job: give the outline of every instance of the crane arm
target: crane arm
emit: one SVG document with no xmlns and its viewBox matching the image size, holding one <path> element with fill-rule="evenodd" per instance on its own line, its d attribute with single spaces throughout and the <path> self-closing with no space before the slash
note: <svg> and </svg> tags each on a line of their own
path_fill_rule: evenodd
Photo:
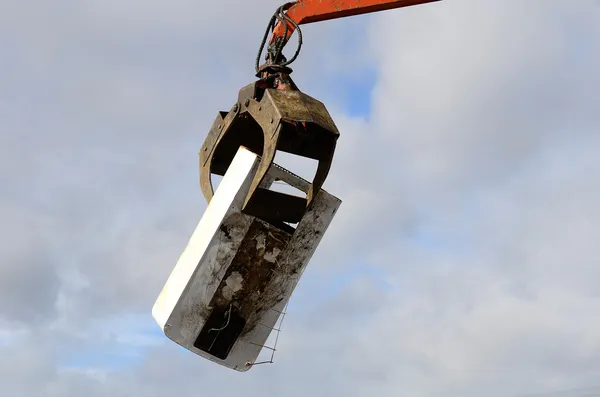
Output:
<svg viewBox="0 0 600 397">
<path fill-rule="evenodd" d="M 299 25 L 382 11 L 434 2 L 441 0 L 299 0 L 280 7 L 273 17 L 271 23 L 272 30 L 267 57 L 267 64 L 281 64 L 281 50 L 287 43 L 294 32 L 298 29 Z"/>
</svg>

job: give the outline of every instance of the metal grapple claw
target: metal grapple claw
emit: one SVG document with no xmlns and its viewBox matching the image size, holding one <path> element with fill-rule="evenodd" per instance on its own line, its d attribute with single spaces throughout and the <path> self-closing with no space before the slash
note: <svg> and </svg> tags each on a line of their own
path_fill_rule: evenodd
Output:
<svg viewBox="0 0 600 397">
<path fill-rule="evenodd" d="M 209 203 L 214 193 L 211 178 L 212 174 L 224 176 L 240 146 L 244 147 L 258 155 L 261 159 L 243 206 L 243 212 L 260 218 L 273 224 L 298 223 L 325 181 L 331 165 L 339 132 L 323 103 L 295 89 L 285 89 L 263 88 L 260 80 L 241 89 L 239 93 L 238 101 L 229 112 L 219 112 L 200 151 L 200 181 L 202 192 Z M 317 171 L 305 198 L 262 188 L 262 184 L 271 166 L 278 150 L 318 161 Z"/>
</svg>

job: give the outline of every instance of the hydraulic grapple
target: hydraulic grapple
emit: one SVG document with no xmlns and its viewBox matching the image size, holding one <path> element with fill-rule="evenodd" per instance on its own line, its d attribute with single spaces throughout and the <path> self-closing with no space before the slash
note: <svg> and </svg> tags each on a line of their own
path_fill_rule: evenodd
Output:
<svg viewBox="0 0 600 397">
<path fill-rule="evenodd" d="M 293 291 L 341 203 L 339 199 L 322 189 L 331 167 L 339 132 L 329 113 L 322 103 L 299 90 L 291 78 L 289 65 L 297 58 L 302 45 L 302 36 L 299 25 L 314 22 L 426 3 L 439 0 L 300 0 L 280 7 L 271 19 L 260 48 L 256 63 L 256 81 L 240 90 L 237 100 L 230 110 L 219 112 L 199 153 L 200 185 L 208 206 L 188 244 L 172 272 L 153 308 L 153 315 L 167 336 L 183 347 L 207 359 L 238 371 L 245 371 L 258 363 L 257 359 L 273 330 L 279 332 L 276 326 Z M 312 182 L 305 180 L 273 163 L 278 150 L 318 161 L 318 165 Z M 298 48 L 288 61 L 281 51 L 295 31 L 298 35 Z M 271 188 L 274 183 L 285 183 L 301 192 L 300 196 L 276 191 Z M 267 47 L 265 64 L 258 65 L 270 32 L 271 37 Z M 214 174 L 223 177 L 215 192 L 212 182 Z"/>
</svg>

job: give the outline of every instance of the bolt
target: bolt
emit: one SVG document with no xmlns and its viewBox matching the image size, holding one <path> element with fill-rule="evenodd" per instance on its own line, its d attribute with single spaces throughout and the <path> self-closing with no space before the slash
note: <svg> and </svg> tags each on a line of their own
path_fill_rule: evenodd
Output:
<svg viewBox="0 0 600 397">
<path fill-rule="evenodd" d="M 250 103 L 250 99 L 246 99 L 245 104 L 246 107 L 248 107 Z"/>
<path fill-rule="evenodd" d="M 238 111 L 239 105 L 240 104 L 236 103 L 233 108 L 233 111 L 236 112 Z"/>
<path fill-rule="evenodd" d="M 222 129 L 222 125 L 220 125 L 219 124 L 218 129 Z"/>
<path fill-rule="evenodd" d="M 261 111 L 262 110 L 262 106 L 259 106 L 258 110 Z"/>
<path fill-rule="evenodd" d="M 274 120 L 272 117 L 270 120 L 270 123 L 273 123 L 274 121 Z"/>
</svg>

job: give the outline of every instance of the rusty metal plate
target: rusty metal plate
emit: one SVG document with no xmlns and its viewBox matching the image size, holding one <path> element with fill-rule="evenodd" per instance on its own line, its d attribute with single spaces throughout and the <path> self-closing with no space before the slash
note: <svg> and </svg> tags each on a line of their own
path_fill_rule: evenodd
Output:
<svg viewBox="0 0 600 397">
<path fill-rule="evenodd" d="M 266 89 L 262 102 L 270 102 L 270 105 L 276 110 L 280 119 L 298 122 L 307 122 L 315 124 L 334 135 L 339 135 L 339 132 L 324 104 L 308 95 L 299 91 L 286 90 Z"/>
</svg>

